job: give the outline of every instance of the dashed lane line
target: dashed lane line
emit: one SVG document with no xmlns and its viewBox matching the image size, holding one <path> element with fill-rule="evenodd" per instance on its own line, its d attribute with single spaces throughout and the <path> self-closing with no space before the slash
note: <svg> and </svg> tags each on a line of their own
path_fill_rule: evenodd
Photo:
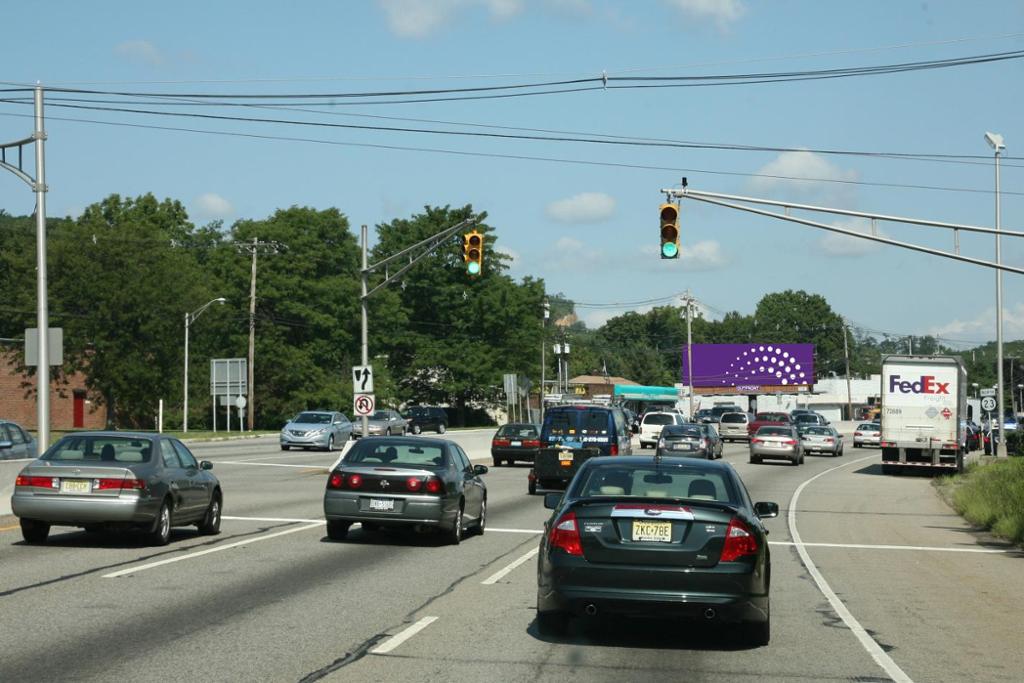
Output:
<svg viewBox="0 0 1024 683">
<path fill-rule="evenodd" d="M 539 548 L 534 548 L 525 554 L 482 581 L 481 582 L 482 585 L 494 585 L 499 581 L 518 567 L 532 558 L 539 553 Z"/>
<path fill-rule="evenodd" d="M 1004 554 L 1017 551 L 1008 549 L 962 548 L 955 548 L 928 546 L 891 545 L 869 544 L 814 543 L 801 543 L 780 541 L 778 542 L 770 542 L 769 545 L 776 546 L 788 546 L 793 547 L 799 545 L 806 547 L 835 548 L 846 549 L 887 550 L 921 551 L 990 554 Z"/>
<path fill-rule="evenodd" d="M 370 650 L 370 654 L 382 655 L 390 652 L 437 620 L 437 616 L 428 616 L 422 618 L 405 629 L 387 639 L 374 649 Z"/>
</svg>

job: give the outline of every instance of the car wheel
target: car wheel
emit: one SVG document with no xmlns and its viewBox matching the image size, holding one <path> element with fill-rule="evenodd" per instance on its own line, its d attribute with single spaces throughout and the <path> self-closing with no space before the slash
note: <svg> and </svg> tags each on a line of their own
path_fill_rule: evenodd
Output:
<svg viewBox="0 0 1024 683">
<path fill-rule="evenodd" d="M 569 620 L 569 615 L 563 612 L 542 612 L 538 610 L 536 618 L 539 632 L 545 636 L 563 636 L 568 632 Z"/>
<path fill-rule="evenodd" d="M 162 504 L 158 514 L 148 535 L 148 539 L 151 545 L 156 546 L 163 546 L 168 544 L 170 539 L 171 521 L 171 512 L 169 503 L 165 500 Z"/>
<path fill-rule="evenodd" d="M 537 490 L 536 482 L 533 478 L 528 481 L 528 495 L 535 495 Z"/>
<path fill-rule="evenodd" d="M 770 639 L 770 617 L 763 622 L 756 622 L 744 624 L 745 638 L 748 644 L 754 647 L 759 647 L 768 646 Z"/>
<path fill-rule="evenodd" d="M 327 534 L 329 539 L 335 541 L 342 541 L 346 539 L 351 523 L 342 521 L 332 520 L 327 520 Z"/>
<path fill-rule="evenodd" d="M 327 452 L 331 452 L 335 450 L 334 445 L 334 436 L 330 434 L 326 449 Z"/>
<path fill-rule="evenodd" d="M 761 458 L 759 457 L 754 456 L 750 456 L 749 461 L 749 463 L 754 464 L 760 464 L 761 462 Z"/>
<path fill-rule="evenodd" d="M 444 434 L 446 431 L 446 426 L 444 423 L 440 423 L 438 427 L 437 432 L 439 434 Z"/>
<path fill-rule="evenodd" d="M 447 532 L 446 537 L 448 544 L 453 545 L 459 545 L 462 539 L 463 511 L 460 503 L 460 506 L 457 510 L 455 519 L 452 528 Z"/>
<path fill-rule="evenodd" d="M 24 541 L 29 544 L 41 544 L 45 542 L 48 536 L 51 524 L 38 520 L 27 519 L 21 518 L 20 525 Z"/>
<path fill-rule="evenodd" d="M 372 522 L 361 522 L 361 527 L 364 532 L 369 533 L 373 533 L 379 531 L 381 527 L 378 523 Z"/>
<path fill-rule="evenodd" d="M 421 433 L 422 429 L 420 425 L 413 425 L 412 430 L 413 434 L 419 435 Z"/>
<path fill-rule="evenodd" d="M 222 505 L 219 493 L 215 493 L 208 507 L 203 519 L 198 527 L 200 533 L 206 535 L 217 535 L 220 531 L 221 517 L 222 511 L 221 507 Z"/>
<path fill-rule="evenodd" d="M 290 450 L 290 446 L 282 445 L 280 447 L 282 451 L 288 451 Z"/>
<path fill-rule="evenodd" d="M 476 526 L 476 533 L 479 535 L 484 535 L 486 528 L 487 503 L 486 498 L 481 501 L 481 504 L 478 522 Z"/>
<path fill-rule="evenodd" d="M 854 448 L 859 448 L 861 444 L 855 443 L 853 445 Z"/>
</svg>

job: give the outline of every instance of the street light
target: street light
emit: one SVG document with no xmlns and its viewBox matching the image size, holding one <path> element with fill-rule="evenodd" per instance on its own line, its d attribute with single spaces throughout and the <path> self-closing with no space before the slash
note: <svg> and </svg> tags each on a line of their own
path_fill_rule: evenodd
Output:
<svg viewBox="0 0 1024 683">
<path fill-rule="evenodd" d="M 995 133 L 986 132 L 984 138 L 994 151 L 995 183 L 995 226 L 996 290 L 997 369 L 997 380 L 998 414 L 1001 421 L 1005 415 L 1005 408 L 1003 376 L 1003 349 L 1002 326 L 1003 313 L 1002 308 L 1002 291 L 1001 246 L 1000 181 L 1000 158 L 1001 152 L 1005 147 L 1003 136 Z M 1000 438 L 997 455 L 1004 458 L 1007 454 L 1005 440 Z"/>
<path fill-rule="evenodd" d="M 218 297 L 208 302 L 191 313 L 186 312 L 184 322 L 184 390 L 183 413 L 183 432 L 188 433 L 188 412 L 189 358 L 189 328 L 191 323 L 203 312 L 210 306 L 215 303 L 225 304 L 226 300 L 224 297 Z"/>
<path fill-rule="evenodd" d="M 979 385 L 978 383 L 971 383 L 971 387 L 974 389 L 974 393 L 975 397 L 978 397 Z"/>
</svg>

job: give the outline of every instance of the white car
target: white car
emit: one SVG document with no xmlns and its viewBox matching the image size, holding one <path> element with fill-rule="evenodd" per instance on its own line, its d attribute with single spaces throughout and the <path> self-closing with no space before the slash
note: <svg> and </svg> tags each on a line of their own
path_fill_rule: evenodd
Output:
<svg viewBox="0 0 1024 683">
<path fill-rule="evenodd" d="M 654 448 L 660 438 L 662 429 L 667 425 L 680 425 L 685 423 L 685 420 L 681 414 L 673 412 L 651 412 L 644 415 L 641 421 L 639 435 L 640 448 Z"/>
<path fill-rule="evenodd" d="M 867 446 L 876 447 L 880 446 L 880 425 L 877 423 L 860 423 L 857 427 L 854 433 L 854 447 L 858 448 Z"/>
</svg>

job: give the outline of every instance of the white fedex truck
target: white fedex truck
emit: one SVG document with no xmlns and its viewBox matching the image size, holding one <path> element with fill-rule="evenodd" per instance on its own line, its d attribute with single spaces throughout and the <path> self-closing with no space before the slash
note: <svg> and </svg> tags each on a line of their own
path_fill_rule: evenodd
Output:
<svg viewBox="0 0 1024 683">
<path fill-rule="evenodd" d="M 881 381 L 881 441 L 883 473 L 897 473 L 906 468 L 939 468 L 963 471 L 966 438 L 963 422 L 966 418 L 966 371 L 960 359 L 952 356 L 913 356 L 891 355 L 883 358 Z"/>
</svg>

